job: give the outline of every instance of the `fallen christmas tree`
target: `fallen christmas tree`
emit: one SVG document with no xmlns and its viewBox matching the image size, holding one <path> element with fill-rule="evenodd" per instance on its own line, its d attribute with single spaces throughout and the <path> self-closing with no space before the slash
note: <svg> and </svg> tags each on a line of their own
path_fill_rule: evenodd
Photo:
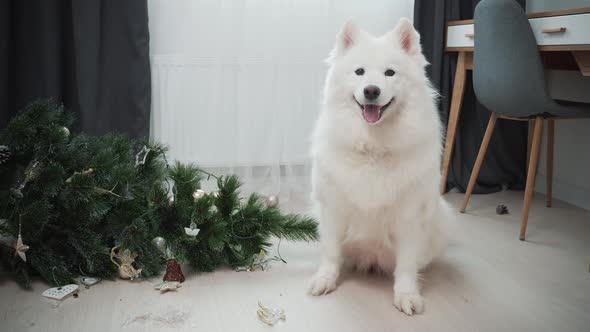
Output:
<svg viewBox="0 0 590 332">
<path fill-rule="evenodd" d="M 119 135 L 95 137 L 84 135 L 70 135 L 68 128 L 72 123 L 72 117 L 61 105 L 48 101 L 39 101 L 31 104 L 14 118 L 0 136 L 0 258 L 5 269 L 10 270 L 21 285 L 28 287 L 32 276 L 37 274 L 52 285 L 65 285 L 81 274 L 111 279 L 121 273 L 111 259 L 111 252 L 136 255 L 132 268 L 144 277 L 155 276 L 166 266 L 166 256 L 161 251 L 164 244 L 169 254 L 203 272 L 211 271 L 224 264 L 234 267 L 248 265 L 256 254 L 269 249 L 271 237 L 308 241 L 317 239 L 317 224 L 310 218 L 293 214 L 284 214 L 276 206 L 267 204 L 255 193 L 243 202 L 240 196 L 240 182 L 236 176 L 217 176 L 218 192 L 206 193 L 199 189 L 203 178 L 213 176 L 193 165 L 177 163 L 168 166 L 165 147 L 157 143 L 136 141 Z"/>
</svg>

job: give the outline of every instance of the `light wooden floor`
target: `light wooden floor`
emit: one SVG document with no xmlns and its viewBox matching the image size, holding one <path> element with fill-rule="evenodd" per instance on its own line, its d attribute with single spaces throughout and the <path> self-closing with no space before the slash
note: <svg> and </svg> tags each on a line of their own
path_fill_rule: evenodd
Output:
<svg viewBox="0 0 590 332">
<path fill-rule="evenodd" d="M 392 280 L 376 276 L 347 276 L 337 292 L 317 299 L 306 295 L 306 283 L 313 272 L 318 258 L 318 245 L 282 243 L 282 255 L 288 261 L 287 265 L 274 264 L 270 271 L 253 273 L 226 271 L 200 275 L 186 273 L 187 280 L 178 292 L 161 295 L 151 287 L 159 280 L 135 282 L 122 281 L 104 282 L 80 293 L 79 299 L 69 298 L 56 308 L 39 296 L 46 286 L 38 282 L 32 291 L 22 291 L 11 281 L 0 279 L 0 331 L 261 331 L 437 331 L 590 331 L 590 212 L 557 201 L 551 209 L 544 208 L 542 196 L 536 196 L 531 212 L 526 242 L 519 242 L 518 237 L 522 192 L 505 192 L 497 194 L 472 196 L 466 215 L 457 215 L 457 223 L 461 231 L 456 232 L 456 241 L 441 260 L 424 273 L 424 292 L 426 311 L 422 316 L 408 317 L 398 312 L 392 305 Z M 256 319 L 256 306 L 258 301 L 286 309 L 287 321 L 273 328 L 265 326 Z M 495 216 L 495 207 L 499 202 L 507 204 L 512 214 L 503 216 Z M 460 194 L 447 194 L 446 198 L 457 208 L 461 199 Z M 160 321 L 163 319 L 178 320 L 174 323 Z"/>
</svg>

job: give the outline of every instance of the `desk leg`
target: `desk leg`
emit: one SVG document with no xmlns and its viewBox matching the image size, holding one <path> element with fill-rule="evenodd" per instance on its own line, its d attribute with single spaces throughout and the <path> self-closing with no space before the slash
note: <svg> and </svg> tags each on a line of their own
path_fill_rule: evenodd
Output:
<svg viewBox="0 0 590 332">
<path fill-rule="evenodd" d="M 455 137 L 464 93 L 466 74 L 466 52 L 460 52 L 458 57 L 452 95 L 451 103 L 449 113 L 444 152 L 441 172 L 442 172 L 440 188 L 441 194 L 445 193 L 450 161 L 454 144 Z"/>
</svg>

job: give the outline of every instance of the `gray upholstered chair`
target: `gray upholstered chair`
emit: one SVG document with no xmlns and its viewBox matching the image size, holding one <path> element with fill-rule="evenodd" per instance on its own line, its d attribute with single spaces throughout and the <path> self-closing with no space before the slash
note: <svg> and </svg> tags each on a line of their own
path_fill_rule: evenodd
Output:
<svg viewBox="0 0 590 332">
<path fill-rule="evenodd" d="M 563 117 L 590 117 L 590 105 L 579 103 L 560 103 L 552 99 L 547 91 L 542 63 L 535 38 L 523 9 L 514 0 L 482 0 L 476 7 L 474 16 L 475 28 L 475 39 L 473 73 L 474 92 L 479 101 L 492 112 L 466 191 L 461 212 L 464 212 L 474 186 L 496 123 L 497 118 L 534 122 L 528 167 L 524 202 L 520 233 L 520 239 L 524 241 L 531 199 L 533 194 L 536 170 L 538 162 L 543 123 L 544 119 L 548 119 L 547 170 L 547 206 L 551 206 L 551 194 L 554 120 Z"/>
</svg>

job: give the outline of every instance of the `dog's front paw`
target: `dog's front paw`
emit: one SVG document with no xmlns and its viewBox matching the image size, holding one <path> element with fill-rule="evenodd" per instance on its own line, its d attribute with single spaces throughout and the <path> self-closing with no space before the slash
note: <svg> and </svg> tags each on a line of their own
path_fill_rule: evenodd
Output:
<svg viewBox="0 0 590 332">
<path fill-rule="evenodd" d="M 399 294 L 397 291 L 394 295 L 394 304 L 397 309 L 406 314 L 410 316 L 414 314 L 418 314 L 422 313 L 424 309 L 424 305 L 422 296 L 418 292 L 414 292 L 406 293 L 400 292 Z"/>
<path fill-rule="evenodd" d="M 324 295 L 329 293 L 337 288 L 337 277 L 329 275 L 321 274 L 316 274 L 312 279 L 310 283 L 308 292 L 312 295 L 317 296 Z"/>
</svg>

